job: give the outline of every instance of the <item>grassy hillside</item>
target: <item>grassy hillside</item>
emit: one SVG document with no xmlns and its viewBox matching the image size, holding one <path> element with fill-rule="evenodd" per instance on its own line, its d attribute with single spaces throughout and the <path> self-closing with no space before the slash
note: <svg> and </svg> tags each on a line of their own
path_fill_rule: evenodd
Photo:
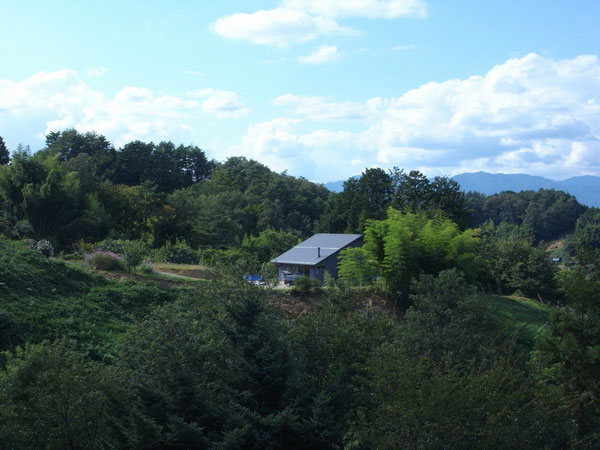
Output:
<svg viewBox="0 0 600 450">
<path fill-rule="evenodd" d="M 501 328 L 510 334 L 518 333 L 518 340 L 529 347 L 533 346 L 534 340 L 537 335 L 543 332 L 543 328 L 549 319 L 551 308 L 531 300 L 517 297 L 513 297 L 481 294 L 479 297 L 480 302 L 488 311 Z"/>
<path fill-rule="evenodd" d="M 160 287 L 155 284 L 129 280 L 118 282 L 94 275 L 54 259 L 50 259 L 15 242 L 0 239 L 0 315 L 0 343 L 40 342 L 66 336 L 77 341 L 81 348 L 97 358 L 110 358 L 120 338 L 133 322 L 145 316 L 156 306 L 175 299 L 178 292 Z M 480 295 L 480 302 L 507 335 L 518 333 L 519 342 L 530 347 L 549 317 L 550 308 L 522 298 Z M 320 296 L 305 298 L 281 292 L 274 303 L 291 317 L 299 317 L 311 309 Z M 360 296 L 347 302 L 356 303 L 355 307 L 364 307 L 367 303 L 381 312 L 391 313 L 385 307 L 385 303 Z"/>
<path fill-rule="evenodd" d="M 174 300 L 175 294 L 149 283 L 117 282 L 90 274 L 57 260 L 48 258 L 15 242 L 0 239 L 0 339 L 0 347 L 4 342 L 4 349 L 16 344 L 56 339 L 65 336 L 77 341 L 81 349 L 98 359 L 112 358 L 118 340 L 134 321 L 147 315 L 156 305 Z"/>
</svg>

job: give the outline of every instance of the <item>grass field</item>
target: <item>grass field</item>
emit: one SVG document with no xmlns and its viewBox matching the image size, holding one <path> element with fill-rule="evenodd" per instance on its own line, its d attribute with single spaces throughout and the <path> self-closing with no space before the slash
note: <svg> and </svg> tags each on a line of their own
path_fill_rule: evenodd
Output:
<svg viewBox="0 0 600 450">
<path fill-rule="evenodd" d="M 480 295 L 479 298 L 481 303 L 492 315 L 499 324 L 502 329 L 511 334 L 519 332 L 518 340 L 531 347 L 533 344 L 536 336 L 544 332 L 544 327 L 548 322 L 552 308 L 541 304 L 532 300 L 516 297 L 489 295 Z"/>
<path fill-rule="evenodd" d="M 155 272 L 165 273 L 197 280 L 206 279 L 209 274 L 208 267 L 201 265 L 181 264 L 165 263 L 154 263 L 153 268 Z"/>
</svg>

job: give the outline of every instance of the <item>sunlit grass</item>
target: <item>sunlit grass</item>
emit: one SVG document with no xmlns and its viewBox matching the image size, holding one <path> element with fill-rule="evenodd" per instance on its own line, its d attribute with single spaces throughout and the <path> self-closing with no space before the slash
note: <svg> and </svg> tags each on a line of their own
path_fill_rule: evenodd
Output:
<svg viewBox="0 0 600 450">
<path fill-rule="evenodd" d="M 185 270 L 205 270 L 208 268 L 203 265 L 185 264 L 163 263 L 154 263 L 153 265 L 156 270 L 166 269 L 187 271 Z"/>
<path fill-rule="evenodd" d="M 552 308 L 541 304 L 535 301 L 519 297 L 490 295 L 480 295 L 479 298 L 481 303 L 492 315 L 499 324 L 501 328 L 511 334 L 518 332 L 518 338 L 525 344 L 532 347 L 536 337 L 543 332 L 549 319 Z"/>
</svg>

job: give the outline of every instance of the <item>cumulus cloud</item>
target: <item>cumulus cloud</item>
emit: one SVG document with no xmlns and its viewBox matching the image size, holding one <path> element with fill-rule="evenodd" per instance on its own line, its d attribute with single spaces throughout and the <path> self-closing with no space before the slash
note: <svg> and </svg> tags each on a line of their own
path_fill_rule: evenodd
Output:
<svg viewBox="0 0 600 450">
<path fill-rule="evenodd" d="M 343 35 L 356 34 L 354 30 L 340 25 L 331 18 L 319 16 L 312 16 L 303 12 L 291 9 L 279 8 L 270 10 L 262 10 L 252 13 L 238 13 L 218 19 L 212 26 L 213 30 L 219 35 L 225 38 L 235 40 L 247 40 L 255 44 L 285 47 L 292 43 L 305 42 L 312 40 L 321 35 Z"/>
<path fill-rule="evenodd" d="M 118 146 L 135 139 L 145 140 L 182 139 L 192 135 L 194 126 L 206 114 L 212 114 L 218 117 L 236 117 L 245 114 L 247 110 L 232 91 L 207 90 L 202 101 L 190 95 L 183 97 L 160 94 L 144 88 L 128 86 L 122 88 L 111 98 L 92 88 L 81 79 L 75 71 L 61 70 L 52 73 L 40 72 L 25 80 L 18 82 L 0 79 L 0 127 L 6 140 L 14 145 L 19 142 L 32 143 L 41 143 L 48 132 L 69 128 L 75 128 L 81 131 L 95 131 L 106 136 Z"/>
<path fill-rule="evenodd" d="M 325 122 L 354 121 L 364 121 L 369 119 L 373 114 L 377 114 L 381 107 L 381 101 L 376 98 L 365 103 L 355 102 L 330 102 L 327 98 L 318 96 L 301 96 L 290 94 L 286 94 L 275 98 L 272 102 L 273 105 L 278 106 L 287 107 L 289 111 L 314 121 Z"/>
<path fill-rule="evenodd" d="M 277 8 L 269 10 L 260 10 L 253 13 L 238 13 L 218 19 L 211 27 L 217 34 L 225 38 L 235 40 L 246 40 L 255 44 L 286 47 L 293 43 L 306 42 L 321 36 L 336 35 L 356 35 L 360 32 L 341 25 L 334 19 L 346 17 L 363 17 L 373 19 L 380 18 L 391 19 L 401 17 L 427 17 L 427 4 L 422 0 L 283 0 Z M 329 46 L 328 50 L 320 49 L 320 53 L 301 58 L 301 62 L 318 63 L 329 61 L 334 54 Z"/>
<path fill-rule="evenodd" d="M 322 136 L 319 131 L 306 134 L 299 133 L 304 121 L 300 119 L 282 118 L 276 118 L 271 120 L 251 125 L 238 145 L 231 146 L 226 153 L 230 156 L 242 154 L 266 164 L 272 169 L 278 171 L 287 171 L 294 175 L 306 177 L 311 180 L 322 181 L 343 178 L 344 174 L 360 172 L 362 168 L 346 157 L 340 158 L 340 154 L 349 142 L 344 143 L 343 132 L 333 132 L 335 137 L 327 135 L 332 132 L 324 130 Z M 347 136 L 350 140 L 353 136 L 350 132 Z M 328 148 L 324 149 L 322 144 L 326 144 Z"/>
<path fill-rule="evenodd" d="M 300 63 L 307 64 L 321 64 L 336 61 L 340 56 L 336 46 L 331 46 L 323 45 L 318 49 L 314 52 L 308 55 L 299 57 L 298 60 Z"/>
<path fill-rule="evenodd" d="M 425 17 L 427 14 L 427 6 L 425 2 L 421 0 L 348 0 L 344 1 L 336 0 L 283 0 L 282 6 L 287 8 L 327 17 L 351 17 L 384 18 L 388 19 L 406 16 L 419 17 Z"/>
<path fill-rule="evenodd" d="M 523 57 L 511 59 L 493 68 L 484 76 L 473 76 L 467 79 L 425 84 L 398 97 L 383 99 L 376 98 L 363 102 L 334 102 L 322 97 L 300 96 L 289 94 L 274 98 L 273 104 L 284 108 L 294 118 L 303 121 L 302 133 L 296 123 L 287 125 L 286 149 L 294 142 L 301 157 L 293 157 L 287 166 L 292 173 L 297 164 L 304 164 L 298 173 L 329 173 L 328 181 L 336 174 L 351 170 L 347 157 L 365 162 L 367 166 L 379 165 L 421 169 L 433 174 L 453 174 L 466 171 L 486 170 L 494 172 L 524 172 L 561 178 L 584 173 L 600 175 L 600 62 L 596 56 L 581 56 L 571 59 L 557 61 L 534 54 Z M 354 126 L 355 131 L 336 130 L 330 123 L 339 121 L 361 123 L 361 128 Z M 264 147 L 252 145 L 252 133 L 244 137 L 246 146 L 253 148 L 258 159 Z M 341 178 L 351 175 L 356 172 L 345 172 Z"/>
<path fill-rule="evenodd" d="M 237 94 L 235 92 L 226 90 L 220 90 L 208 88 L 189 92 L 187 93 L 192 97 L 208 97 L 203 102 L 201 106 L 204 113 L 217 116 L 219 118 L 239 118 L 248 114 L 249 110 L 238 98 Z"/>
<path fill-rule="evenodd" d="M 251 125 L 227 152 L 237 155 L 243 154 L 268 164 L 274 168 L 321 181 L 346 178 L 372 166 L 418 169 L 430 174 L 450 174 L 481 170 L 512 173 L 523 172 L 558 178 L 584 174 L 600 175 L 600 62 L 596 56 L 582 56 L 558 61 L 531 53 L 521 58 L 511 59 L 490 69 L 487 73 L 469 78 L 428 83 L 394 97 L 369 99 L 364 101 L 343 101 L 320 96 L 282 95 L 272 100 L 276 118 Z M 97 131 L 119 145 L 131 140 L 187 139 L 196 125 L 210 115 L 220 118 L 240 117 L 249 111 L 231 90 L 203 89 L 178 96 L 161 94 L 138 87 L 124 87 L 111 98 L 92 88 L 74 71 L 61 70 L 49 73 L 42 72 L 19 82 L 0 79 L 0 129 L 11 148 L 19 142 L 31 144 L 42 142 L 44 133 L 69 127 Z M 220 141 L 226 143 L 230 136 L 222 136 Z"/>
</svg>

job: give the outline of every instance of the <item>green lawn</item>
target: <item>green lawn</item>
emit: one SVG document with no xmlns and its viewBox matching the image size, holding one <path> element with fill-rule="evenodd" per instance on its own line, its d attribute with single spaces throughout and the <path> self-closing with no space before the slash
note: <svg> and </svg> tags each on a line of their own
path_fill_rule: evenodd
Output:
<svg viewBox="0 0 600 450">
<path fill-rule="evenodd" d="M 518 340 L 532 348 L 534 340 L 537 335 L 544 332 L 545 328 L 541 328 L 548 322 L 552 308 L 541 304 L 532 300 L 516 297 L 489 295 L 479 295 L 479 298 L 481 303 L 492 315 L 499 324 L 501 328 L 511 334 L 519 332 Z"/>
</svg>

